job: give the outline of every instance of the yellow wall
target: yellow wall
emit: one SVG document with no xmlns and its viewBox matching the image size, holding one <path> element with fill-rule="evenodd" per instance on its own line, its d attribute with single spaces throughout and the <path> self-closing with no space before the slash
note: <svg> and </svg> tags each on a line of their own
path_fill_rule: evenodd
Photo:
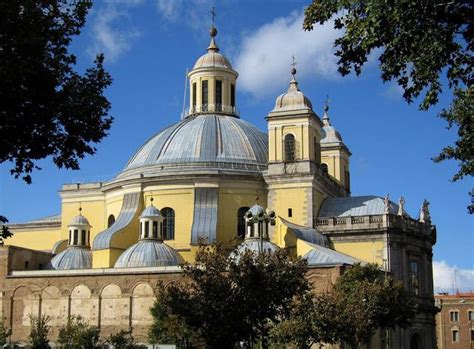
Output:
<svg viewBox="0 0 474 349">
<path fill-rule="evenodd" d="M 91 234 L 90 241 L 92 242 L 97 234 L 106 228 L 107 223 L 104 198 L 94 196 L 89 198 L 84 196 L 85 197 L 70 199 L 63 199 L 61 213 L 61 239 L 68 239 L 68 226 L 72 219 L 79 214 L 79 207 L 82 207 L 82 213 L 88 220 L 91 225 Z"/>
<path fill-rule="evenodd" d="M 323 148 L 321 152 L 321 162 L 328 165 L 328 174 L 339 183 L 345 187 L 345 188 L 349 189 L 351 183 L 346 183 L 345 170 L 350 171 L 349 166 L 349 157 L 343 149 L 336 149 L 326 150 Z"/>
<path fill-rule="evenodd" d="M 10 229 L 14 235 L 10 238 L 4 240 L 5 245 L 11 245 L 37 250 L 42 250 L 47 251 L 51 250 L 54 244 L 59 240 L 61 240 L 61 230 L 59 227 L 55 229 L 54 228 L 42 229 L 32 229 L 28 230 L 20 229 Z"/>
<path fill-rule="evenodd" d="M 333 242 L 333 247 L 335 250 L 370 263 L 377 263 L 383 266 L 383 255 L 384 245 L 383 241 L 374 241 L 376 240 L 368 242 Z"/>
<path fill-rule="evenodd" d="M 93 268 L 112 268 L 119 257 L 124 251 L 124 249 L 120 249 L 112 248 L 114 249 L 97 250 L 93 251 Z"/>
</svg>

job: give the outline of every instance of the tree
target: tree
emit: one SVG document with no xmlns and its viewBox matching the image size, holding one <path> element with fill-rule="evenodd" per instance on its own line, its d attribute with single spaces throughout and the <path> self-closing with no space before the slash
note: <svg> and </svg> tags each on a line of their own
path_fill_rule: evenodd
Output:
<svg viewBox="0 0 474 349">
<path fill-rule="evenodd" d="M 93 67 L 86 69 L 82 75 L 75 71 L 76 57 L 67 50 L 73 36 L 78 35 L 85 23 L 87 13 L 92 5 L 92 1 L 54 0 L 44 1 L 26 0 L 14 1 L 0 0 L 0 163 L 8 161 L 13 163 L 12 174 L 17 178 L 21 176 L 29 184 L 33 170 L 41 168 L 36 164 L 38 160 L 51 156 L 55 164 L 60 168 L 79 169 L 79 159 L 95 153 L 94 143 L 100 142 L 110 128 L 113 118 L 108 115 L 110 104 L 103 92 L 111 83 L 111 77 L 103 68 L 103 55 L 97 56 Z"/>
<path fill-rule="evenodd" d="M 437 162 L 452 159 L 459 161 L 459 170 L 451 180 L 455 181 L 474 174 L 474 140 L 473 136 L 474 94 L 473 80 L 474 62 L 473 52 L 474 46 L 474 2 L 467 0 L 452 1 L 448 0 L 429 1 L 405 0 L 382 1 L 374 0 L 313 0 L 312 4 L 306 8 L 303 29 L 312 31 L 314 26 L 334 19 L 334 28 L 344 30 L 342 36 L 335 40 L 336 54 L 339 59 L 339 72 L 344 76 L 353 71 L 359 75 L 370 54 L 375 51 L 380 52 L 379 64 L 383 81 L 395 80 L 404 90 L 403 98 L 409 103 L 422 96 L 419 108 L 425 110 L 438 103 L 438 99 L 443 87 L 443 81 L 447 81 L 448 88 L 453 90 L 453 98 L 451 106 L 441 112 L 440 116 L 448 121 L 448 129 L 455 125 L 458 130 L 458 139 L 453 146 L 447 147 L 433 160 Z"/>
<path fill-rule="evenodd" d="M 118 333 L 110 335 L 108 339 L 108 343 L 112 345 L 114 348 L 119 349 L 127 349 L 142 348 L 142 346 L 135 345 L 135 341 L 133 335 L 132 337 L 132 333 L 127 331 L 122 330 L 118 332 Z"/>
<path fill-rule="evenodd" d="M 30 315 L 30 324 L 31 328 L 29 338 L 31 345 L 33 349 L 46 349 L 50 348 L 48 338 L 48 334 L 51 328 L 48 324 L 50 320 L 50 316 L 44 315 L 38 316 Z"/>
<path fill-rule="evenodd" d="M 160 292 L 155 306 L 167 313 L 157 317 L 156 312 L 152 312 L 155 324 L 152 328 L 153 333 L 158 333 L 158 336 L 175 335 L 175 333 L 165 333 L 167 327 L 162 325 L 163 318 L 174 316 L 175 321 L 184 323 L 192 336 L 201 338 L 207 348 L 232 348 L 238 341 L 245 341 L 251 344 L 259 342 L 263 348 L 267 347 L 270 329 L 277 323 L 289 316 L 293 297 L 310 289 L 305 276 L 307 269 L 307 262 L 300 258 L 292 258 L 287 250 L 282 250 L 272 253 L 255 254 L 248 250 L 237 256 L 229 257 L 229 251 L 220 245 L 201 246 L 196 256 L 195 263 L 184 266 L 185 280 L 173 283 Z"/>
<path fill-rule="evenodd" d="M 3 323 L 1 321 L 0 323 L 0 348 L 2 348 L 7 342 L 9 336 L 10 338 L 12 331 L 11 333 L 11 329 L 5 327 Z"/>
<path fill-rule="evenodd" d="M 416 309 L 413 299 L 404 289 L 402 284 L 384 275 L 377 265 L 370 264 L 365 266 L 355 265 L 348 269 L 337 281 L 331 291 L 325 294 L 309 297 L 308 295 L 296 303 L 289 318 L 274 329 L 272 334 L 275 341 L 279 343 L 293 343 L 302 348 L 308 348 L 315 343 L 329 343 L 333 344 L 344 342 L 355 349 L 368 342 L 378 328 L 386 329 L 398 326 L 406 328 L 415 314 Z"/>
<path fill-rule="evenodd" d="M 91 349 L 95 348 L 98 341 L 100 332 L 98 328 L 94 326 L 90 326 L 81 316 L 69 316 L 66 325 L 59 328 L 58 342 L 62 347 L 67 348 L 76 348 Z"/>
<path fill-rule="evenodd" d="M 8 224 L 8 219 L 5 217 L 0 215 L 0 229 L 1 227 L 0 234 L 0 246 L 3 246 L 4 242 L 4 239 L 6 239 L 12 236 L 13 235 L 6 224 L 7 222 Z"/>
</svg>

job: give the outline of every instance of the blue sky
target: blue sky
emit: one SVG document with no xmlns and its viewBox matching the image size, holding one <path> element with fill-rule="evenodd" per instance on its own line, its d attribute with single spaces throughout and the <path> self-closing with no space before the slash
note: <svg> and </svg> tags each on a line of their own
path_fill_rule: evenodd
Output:
<svg viewBox="0 0 474 349">
<path fill-rule="evenodd" d="M 28 185 L 8 175 L 9 164 L 0 165 L 0 212 L 14 222 L 20 222 L 60 212 L 60 201 L 58 191 L 64 183 L 110 179 L 122 169 L 133 154 L 149 137 L 164 127 L 179 120 L 183 104 L 185 72 L 205 50 L 209 42 L 210 8 L 215 5 L 217 14 L 218 44 L 240 75 L 237 88 L 237 104 L 243 118 L 266 130 L 265 116 L 273 107 L 275 98 L 287 89 L 292 54 L 296 57 L 300 88 L 311 100 L 316 113 L 321 114 L 326 95 L 330 98 L 330 117 L 352 152 L 351 165 L 352 195 L 387 195 L 396 202 L 401 195 L 405 197 L 407 212 L 416 218 L 422 202 L 426 197 L 430 202 L 433 222 L 437 225 L 438 240 L 433 252 L 437 290 L 451 289 L 453 270 L 457 270 L 457 285 L 463 289 L 474 289 L 474 230 L 473 217 L 467 214 L 468 192 L 473 185 L 472 177 L 456 183 L 448 181 L 457 170 L 456 162 L 434 163 L 429 159 L 457 138 L 454 130 L 446 130 L 446 123 L 436 116 L 442 106 L 449 102 L 449 92 L 442 96 L 439 106 L 427 112 L 419 112 L 416 105 L 408 105 L 402 100 L 400 89 L 394 84 L 381 82 L 375 53 L 360 77 L 351 76 L 342 78 L 337 72 L 332 44 L 338 34 L 329 24 L 310 33 L 301 31 L 304 6 L 310 1 L 245 1 L 123 0 L 107 1 L 96 1 L 81 35 L 73 42 L 72 49 L 78 56 L 78 69 L 83 70 L 90 65 L 96 52 L 105 52 L 107 68 L 114 78 L 113 84 L 107 91 L 115 121 L 108 137 L 97 145 L 97 154 L 82 161 L 80 171 L 57 170 L 48 158 L 40 163 L 42 170 L 33 174 L 33 185 Z"/>
</svg>

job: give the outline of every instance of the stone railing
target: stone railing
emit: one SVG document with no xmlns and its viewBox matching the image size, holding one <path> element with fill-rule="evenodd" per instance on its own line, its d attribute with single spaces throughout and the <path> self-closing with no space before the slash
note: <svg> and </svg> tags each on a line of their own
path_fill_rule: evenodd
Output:
<svg viewBox="0 0 474 349">
<path fill-rule="evenodd" d="M 410 230 L 416 232 L 430 232 L 430 223 L 421 222 L 408 217 L 388 214 L 381 214 L 379 215 L 351 216 L 343 217 L 322 217 L 314 219 L 314 225 L 318 230 L 322 232 L 351 230 L 358 229 L 368 229 L 393 228 L 399 228 L 405 230 Z"/>
<path fill-rule="evenodd" d="M 239 110 L 234 106 L 225 105 L 221 104 L 205 104 L 203 105 L 198 105 L 191 107 L 187 107 L 182 115 L 182 118 L 192 115 L 199 114 L 209 114 L 207 113 L 216 114 L 223 114 L 230 115 L 239 116 Z"/>
</svg>

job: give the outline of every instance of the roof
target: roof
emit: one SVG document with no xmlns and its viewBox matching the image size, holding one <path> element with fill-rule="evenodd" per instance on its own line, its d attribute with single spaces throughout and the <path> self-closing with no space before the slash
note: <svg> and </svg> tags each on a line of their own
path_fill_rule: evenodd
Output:
<svg viewBox="0 0 474 349">
<path fill-rule="evenodd" d="M 319 212 L 319 217 L 341 217 L 354 216 L 377 215 L 384 214 L 385 207 L 383 198 L 376 196 L 355 196 L 351 197 L 327 198 L 322 205 Z M 398 205 L 390 201 L 389 204 L 389 213 L 396 215 L 398 212 Z M 405 211 L 404 214 L 408 216 Z"/>
<path fill-rule="evenodd" d="M 75 216 L 70 222 L 68 226 L 86 226 L 90 227 L 90 224 L 86 217 L 85 218 L 82 214 L 78 214 L 80 215 Z"/>
<path fill-rule="evenodd" d="M 166 244 L 156 240 L 149 240 L 145 239 L 138 242 L 130 247 L 122 253 L 116 262 L 114 268 L 121 268 L 144 267 L 172 266 L 177 266 L 184 262 L 178 252 Z"/>
<path fill-rule="evenodd" d="M 277 97 L 274 108 L 272 112 L 286 111 L 295 110 L 302 110 L 300 109 L 312 110 L 312 105 L 309 99 L 299 90 L 297 81 L 293 78 L 290 82 L 288 90 L 284 93 Z"/>
<path fill-rule="evenodd" d="M 251 124 L 233 116 L 213 114 L 200 114 L 182 120 L 159 132 L 146 142 L 131 158 L 118 178 L 122 178 L 139 173 L 159 175 L 163 170 L 192 171 L 199 169 L 220 169 L 225 168 L 229 170 L 240 171 L 261 172 L 267 168 L 268 138 L 266 134 Z"/>
<path fill-rule="evenodd" d="M 92 268 L 92 253 L 90 249 L 85 247 L 73 246 L 69 246 L 67 249 L 61 252 L 52 258 L 46 269 L 64 270 L 75 269 L 87 269 Z"/>
<path fill-rule="evenodd" d="M 242 243 L 238 245 L 235 251 L 231 253 L 231 258 L 235 258 L 238 263 L 240 256 L 245 251 L 251 251 L 256 254 L 260 253 L 261 251 L 269 253 L 272 253 L 280 249 L 277 245 L 265 239 L 262 240 L 258 238 L 247 238 Z M 261 245 L 263 242 L 263 246 Z M 263 247 L 263 249 L 260 248 Z"/>
<path fill-rule="evenodd" d="M 140 218 L 155 218 L 162 217 L 161 213 L 159 209 L 152 205 L 150 205 L 143 210 L 140 216 Z"/>
<path fill-rule="evenodd" d="M 303 258 L 307 259 L 309 266 L 318 266 L 341 265 L 346 265 L 344 264 L 352 265 L 356 263 L 363 263 L 363 261 L 337 251 L 316 244 L 308 243 L 308 244 L 312 249 L 304 255 Z"/>
<path fill-rule="evenodd" d="M 225 56 L 218 52 L 209 51 L 200 57 L 199 57 L 194 66 L 193 69 L 203 68 L 210 67 L 215 67 L 228 69 L 232 69 L 232 67 L 229 61 Z"/>
<path fill-rule="evenodd" d="M 200 243 L 200 239 L 204 239 L 203 243 L 212 243 L 216 240 L 217 234 L 217 221 L 218 199 L 218 188 L 195 188 L 195 194 L 193 222 L 191 232 L 191 244 L 196 245 Z"/>
<path fill-rule="evenodd" d="M 313 228 L 302 226 L 292 223 L 280 217 L 280 218 L 284 225 L 291 229 L 291 230 L 298 239 L 303 240 L 307 242 L 319 245 L 326 247 L 329 247 L 329 242 L 327 237 Z"/>
<path fill-rule="evenodd" d="M 26 222 L 27 224 L 40 223 L 53 223 L 60 222 L 61 218 L 61 214 L 57 214 L 53 215 L 47 216 L 33 220 Z"/>
</svg>

